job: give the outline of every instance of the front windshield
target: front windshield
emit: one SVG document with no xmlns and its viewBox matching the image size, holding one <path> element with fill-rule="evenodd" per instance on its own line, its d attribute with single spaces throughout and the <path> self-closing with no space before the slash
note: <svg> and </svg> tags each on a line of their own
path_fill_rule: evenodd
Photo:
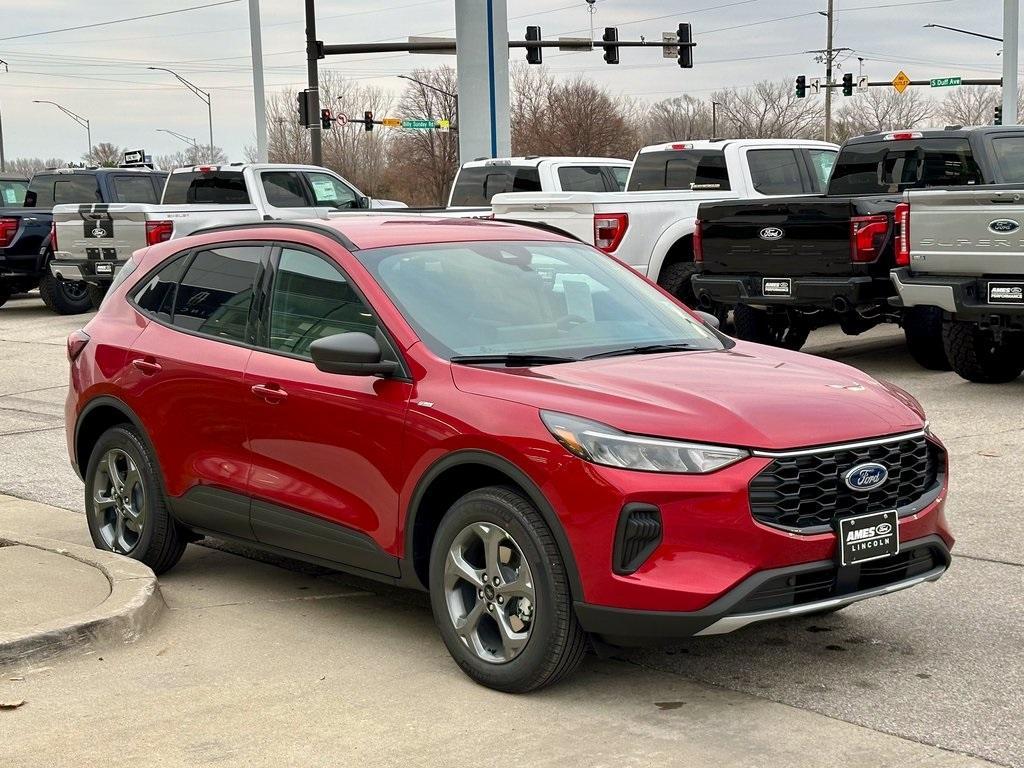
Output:
<svg viewBox="0 0 1024 768">
<path fill-rule="evenodd" d="M 723 340 L 628 268 L 589 247 L 572 243 L 550 242 L 469 242 L 445 244 L 417 245 L 356 251 L 356 256 L 372 274 L 431 350 L 443 358 L 483 355 L 549 355 L 576 359 L 621 349 L 669 344 L 698 349 L 723 349 Z"/>
</svg>

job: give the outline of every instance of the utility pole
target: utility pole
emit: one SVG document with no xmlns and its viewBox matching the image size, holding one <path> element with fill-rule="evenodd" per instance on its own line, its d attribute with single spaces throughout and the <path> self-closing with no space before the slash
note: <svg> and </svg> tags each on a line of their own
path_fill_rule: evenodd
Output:
<svg viewBox="0 0 1024 768">
<path fill-rule="evenodd" d="M 311 114 L 318 115 L 320 111 L 319 100 L 318 63 L 320 56 L 320 51 L 316 36 L 315 15 L 315 0 L 305 0 L 306 43 L 308 88 L 313 94 L 313 103 L 311 107 Z M 311 126 L 310 130 L 311 152 L 311 161 L 313 165 L 322 165 L 322 135 L 320 126 Z"/>
<path fill-rule="evenodd" d="M 257 159 L 264 164 L 268 159 L 266 111 L 261 32 L 259 0 L 249 0 L 249 11 L 251 52 L 253 77 Z"/>
<path fill-rule="evenodd" d="M 1019 0 L 1004 0 L 1003 29 L 1003 79 L 1002 102 L 1003 121 L 1004 125 L 1018 125 L 1018 70 Z"/>
<path fill-rule="evenodd" d="M 2 109 L 0 109 L 0 173 L 6 170 L 5 152 L 4 148 L 2 116 Z M 0 65 L 4 66 L 4 72 L 9 71 L 8 66 L 6 61 L 0 59 Z"/>
<path fill-rule="evenodd" d="M 832 98 L 833 68 L 835 54 L 833 50 L 834 20 L 834 0 L 828 0 L 827 13 L 826 72 L 825 115 L 825 142 L 832 142 Z"/>
</svg>

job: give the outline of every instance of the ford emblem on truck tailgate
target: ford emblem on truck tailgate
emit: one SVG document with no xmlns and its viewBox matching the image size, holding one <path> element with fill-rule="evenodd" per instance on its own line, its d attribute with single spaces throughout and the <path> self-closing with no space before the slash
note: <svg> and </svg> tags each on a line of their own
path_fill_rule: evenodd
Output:
<svg viewBox="0 0 1024 768">
<path fill-rule="evenodd" d="M 877 463 L 866 463 L 855 466 L 844 475 L 844 483 L 853 491 L 870 491 L 882 485 L 888 478 L 889 473 L 886 467 Z"/>
<path fill-rule="evenodd" d="M 989 230 L 994 233 L 999 234 L 1011 234 L 1018 231 L 1020 229 L 1020 225 L 1017 221 L 1009 219 L 998 219 L 993 221 L 989 225 Z"/>
<path fill-rule="evenodd" d="M 781 228 L 775 227 L 767 227 L 760 231 L 759 235 L 762 240 L 769 241 L 775 241 L 783 239 L 786 233 Z"/>
</svg>

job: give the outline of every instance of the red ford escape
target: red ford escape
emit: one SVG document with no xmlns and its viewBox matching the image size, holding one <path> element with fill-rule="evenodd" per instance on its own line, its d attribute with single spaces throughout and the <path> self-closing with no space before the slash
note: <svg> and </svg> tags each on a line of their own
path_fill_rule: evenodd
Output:
<svg viewBox="0 0 1024 768">
<path fill-rule="evenodd" d="M 66 432 L 72 461 L 84 481 L 88 525 L 96 546 L 141 560 L 159 573 L 173 567 L 187 544 L 206 534 L 429 592 L 436 624 L 453 658 L 472 679 L 498 690 L 522 692 L 552 683 L 576 668 L 589 643 L 627 645 L 722 633 L 764 620 L 837 611 L 848 604 L 939 578 L 948 567 L 953 540 L 943 514 L 948 462 L 918 403 L 903 391 L 836 362 L 730 339 L 625 266 L 588 246 L 536 229 L 490 221 L 364 216 L 329 222 L 271 223 L 222 228 L 138 251 L 120 273 L 95 319 L 67 340 L 72 369 Z"/>
</svg>

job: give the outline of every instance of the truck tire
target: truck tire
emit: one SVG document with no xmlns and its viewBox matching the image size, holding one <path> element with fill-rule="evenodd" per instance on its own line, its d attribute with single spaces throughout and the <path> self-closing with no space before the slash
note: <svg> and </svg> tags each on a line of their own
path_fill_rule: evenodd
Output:
<svg viewBox="0 0 1024 768">
<path fill-rule="evenodd" d="M 964 379 L 978 383 L 1005 383 L 1016 380 L 1024 370 L 1024 337 L 1020 334 L 1006 334 L 998 344 L 992 332 L 981 329 L 973 323 L 961 321 L 952 321 L 945 324 L 943 330 L 943 339 L 946 353 L 954 371 Z"/>
<path fill-rule="evenodd" d="M 915 361 L 924 368 L 929 370 L 946 371 L 951 369 L 943 340 L 943 314 L 941 308 L 930 306 L 916 306 L 905 310 L 902 319 L 908 350 Z"/>
<path fill-rule="evenodd" d="M 87 286 L 87 290 L 91 305 L 93 310 L 98 310 L 108 290 L 108 285 L 96 285 L 88 282 Z"/>
<path fill-rule="evenodd" d="M 12 292 L 11 288 L 8 284 L 4 283 L 0 283 L 0 308 L 11 298 Z"/>
<path fill-rule="evenodd" d="M 743 304 L 737 304 L 733 311 L 735 334 L 739 339 L 796 351 L 802 348 L 808 338 L 810 330 L 809 324 L 789 313 L 777 318 L 771 317 L 768 312 Z"/>
<path fill-rule="evenodd" d="M 39 289 L 40 295 L 45 305 L 52 311 L 61 315 L 72 315 L 79 314 L 92 310 L 92 303 L 84 282 L 75 282 L 59 280 L 51 274 L 45 274 L 40 278 Z"/>
<path fill-rule="evenodd" d="M 691 279 L 699 270 L 697 265 L 691 262 L 678 262 L 664 267 L 659 275 L 658 284 L 667 291 L 679 299 L 688 306 L 697 309 L 697 300 L 691 284 Z"/>
</svg>

